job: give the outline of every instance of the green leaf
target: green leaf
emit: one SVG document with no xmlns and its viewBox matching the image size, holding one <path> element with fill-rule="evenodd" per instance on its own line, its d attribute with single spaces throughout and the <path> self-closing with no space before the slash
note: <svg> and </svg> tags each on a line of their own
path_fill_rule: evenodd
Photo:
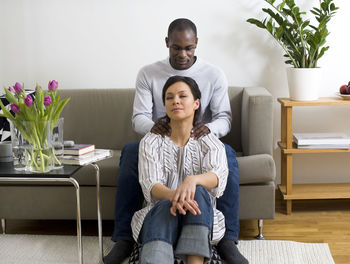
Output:
<svg viewBox="0 0 350 264">
<path fill-rule="evenodd" d="M 310 22 L 311 21 L 308 20 L 304 21 L 301 25 L 301 30 L 302 30 L 310 24 Z"/>
<path fill-rule="evenodd" d="M 329 48 L 329 46 L 325 46 L 327 47 L 323 47 L 320 52 L 318 56 L 317 57 L 316 61 L 322 57 L 324 55 L 325 51 L 327 51 Z"/>
<path fill-rule="evenodd" d="M 53 113 L 52 118 L 52 119 L 56 120 L 54 119 L 58 119 L 65 105 L 69 102 L 70 98 L 67 98 L 59 102 L 55 112 Z"/>
<path fill-rule="evenodd" d="M 282 34 L 283 34 L 283 28 L 281 25 L 276 31 L 276 36 L 279 40 L 280 39 Z"/>
<path fill-rule="evenodd" d="M 255 25 L 260 28 L 266 29 L 266 26 L 260 21 L 256 19 L 251 19 L 253 18 L 247 20 L 247 22 L 248 22 Z"/>
<path fill-rule="evenodd" d="M 10 102 L 9 103 L 13 104 L 17 104 L 18 106 L 18 101 L 14 95 L 5 87 L 4 88 L 6 96 L 5 94 L 6 99 Z"/>
<path fill-rule="evenodd" d="M 284 0 L 282 3 L 277 6 L 278 11 L 279 10 L 283 10 L 284 7 L 286 3 Z"/>
<path fill-rule="evenodd" d="M 272 34 L 273 34 L 273 27 L 272 18 L 270 18 L 266 25 L 266 29 Z"/>
<path fill-rule="evenodd" d="M 7 111 L 7 109 L 3 104 L 1 100 L 0 101 L 0 106 L 3 112 L 4 113 L 0 115 L 3 116 L 7 118 L 12 121 L 14 120 L 14 117 L 8 109 Z"/>
<path fill-rule="evenodd" d="M 322 10 L 326 12 L 328 11 L 328 4 L 326 2 L 322 2 L 321 5 Z"/>
</svg>

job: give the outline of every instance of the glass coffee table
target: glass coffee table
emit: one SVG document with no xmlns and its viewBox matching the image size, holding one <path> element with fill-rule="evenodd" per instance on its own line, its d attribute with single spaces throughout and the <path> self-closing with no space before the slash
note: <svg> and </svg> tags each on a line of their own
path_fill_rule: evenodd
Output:
<svg viewBox="0 0 350 264">
<path fill-rule="evenodd" d="M 76 194 L 77 218 L 77 242 L 79 263 L 82 264 L 83 262 L 82 234 L 81 233 L 81 219 L 80 196 L 80 186 L 77 180 L 73 177 L 76 172 L 83 167 L 83 166 L 73 165 L 65 165 L 59 169 L 53 170 L 47 173 L 35 173 L 15 170 L 12 162 L 2 162 L 0 165 L 0 183 L 5 182 L 13 184 L 23 184 L 36 182 L 47 183 L 54 183 L 63 182 L 72 184 L 75 188 Z M 102 221 L 100 199 L 100 171 L 99 167 L 95 162 L 112 157 L 112 153 L 110 150 L 110 156 L 92 162 L 84 166 L 92 166 L 94 167 L 96 174 L 96 193 L 97 205 L 98 227 L 99 251 L 99 258 L 101 263 L 103 263 L 103 252 L 102 229 Z M 2 218 L 3 232 L 5 228 L 5 222 Z"/>
</svg>

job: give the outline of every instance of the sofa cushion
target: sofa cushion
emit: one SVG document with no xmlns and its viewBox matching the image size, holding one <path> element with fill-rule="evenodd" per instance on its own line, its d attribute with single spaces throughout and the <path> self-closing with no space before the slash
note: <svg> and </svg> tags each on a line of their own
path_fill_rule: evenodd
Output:
<svg viewBox="0 0 350 264">
<path fill-rule="evenodd" d="M 239 180 L 240 184 L 253 184 L 270 182 L 275 180 L 275 164 L 273 159 L 271 155 L 265 154 L 260 154 L 256 155 L 237 157 L 238 164 L 239 170 Z"/>
</svg>

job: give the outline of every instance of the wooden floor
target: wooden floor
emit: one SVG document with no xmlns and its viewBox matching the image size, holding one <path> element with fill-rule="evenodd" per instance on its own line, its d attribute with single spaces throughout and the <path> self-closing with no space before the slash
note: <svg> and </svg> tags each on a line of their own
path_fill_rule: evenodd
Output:
<svg viewBox="0 0 350 264">
<path fill-rule="evenodd" d="M 264 227 L 263 232 L 266 238 L 270 240 L 289 240 L 301 242 L 328 243 L 333 257 L 336 264 L 350 263 L 350 200 L 330 200 L 296 201 L 293 202 L 293 211 L 291 215 L 285 215 L 285 207 L 280 195 L 277 192 L 276 199 L 276 214 L 274 220 L 264 220 Z M 58 221 L 54 220 L 46 221 L 29 221 L 7 220 L 7 233 L 12 234 L 18 233 L 39 234 L 74 235 L 76 230 L 76 225 L 75 221 Z M 241 223 L 240 240 L 251 240 L 257 233 L 257 221 L 243 220 Z M 83 235 L 97 235 L 97 221 L 83 221 L 82 226 Z M 113 221 L 103 221 L 103 230 L 104 236 L 110 236 L 113 230 Z"/>
<path fill-rule="evenodd" d="M 300 242 L 323 243 L 328 243 L 331 253 L 336 264 L 350 264 L 350 200 L 313 200 L 293 201 L 292 215 L 285 215 L 285 205 L 279 193 L 276 193 L 276 208 L 275 219 L 271 220 L 264 220 L 263 233 L 268 240 L 288 240 Z M 243 220 L 241 223 L 240 240 L 250 240 L 253 236 L 257 234 L 257 221 Z"/>
</svg>

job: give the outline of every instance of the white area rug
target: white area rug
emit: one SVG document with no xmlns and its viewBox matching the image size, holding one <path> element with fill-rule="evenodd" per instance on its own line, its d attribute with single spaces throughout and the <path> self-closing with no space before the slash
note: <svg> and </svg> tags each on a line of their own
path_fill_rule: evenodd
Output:
<svg viewBox="0 0 350 264">
<path fill-rule="evenodd" d="M 72 236 L 27 235 L 0 235 L 0 264 L 67 264 L 78 263 L 76 237 Z M 325 243 L 303 243 L 288 241 L 264 240 L 266 241 L 250 240 L 240 241 L 239 246 L 240 252 L 248 259 L 250 264 L 272 264 L 276 263 L 281 264 L 334 264 L 328 245 Z M 83 237 L 84 259 L 84 263 L 89 264 L 98 264 L 98 237 Z M 109 238 L 104 237 L 104 250 L 106 255 L 114 244 Z"/>
</svg>

